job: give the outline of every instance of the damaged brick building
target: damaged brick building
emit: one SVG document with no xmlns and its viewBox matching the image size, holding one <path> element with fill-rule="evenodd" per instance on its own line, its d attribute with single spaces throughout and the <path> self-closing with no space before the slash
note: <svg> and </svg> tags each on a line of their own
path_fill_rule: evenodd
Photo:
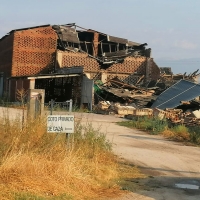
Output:
<svg viewBox="0 0 200 200">
<path fill-rule="evenodd" d="M 90 29 L 83 28 L 73 23 L 64 25 L 45 25 L 13 30 L 0 39 L 0 97 L 7 93 L 11 101 L 16 101 L 16 91 L 22 88 L 26 89 L 45 89 L 45 101 L 52 99 L 56 99 L 60 101 L 64 101 L 71 98 L 79 105 L 81 101 L 82 80 L 84 76 L 92 80 L 100 80 L 104 83 L 117 76 L 118 79 L 128 84 L 136 84 L 142 75 L 145 81 L 156 80 L 160 77 L 160 70 L 151 56 L 151 49 L 146 49 L 147 43 L 141 44 L 117 37 L 112 36 Z"/>
</svg>

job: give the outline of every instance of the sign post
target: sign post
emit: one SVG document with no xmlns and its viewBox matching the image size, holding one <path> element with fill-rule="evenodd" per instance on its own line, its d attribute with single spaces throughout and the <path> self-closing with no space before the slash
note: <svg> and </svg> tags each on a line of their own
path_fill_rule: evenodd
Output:
<svg viewBox="0 0 200 200">
<path fill-rule="evenodd" d="M 69 145 L 70 133 L 74 133 L 74 115 L 48 115 L 47 118 L 47 132 L 50 133 L 57 133 L 57 137 L 59 133 L 65 133 L 67 137 L 67 146 L 69 149 Z"/>
<path fill-rule="evenodd" d="M 48 115 L 47 118 L 47 132 L 52 133 L 74 133 L 74 115 Z"/>
</svg>

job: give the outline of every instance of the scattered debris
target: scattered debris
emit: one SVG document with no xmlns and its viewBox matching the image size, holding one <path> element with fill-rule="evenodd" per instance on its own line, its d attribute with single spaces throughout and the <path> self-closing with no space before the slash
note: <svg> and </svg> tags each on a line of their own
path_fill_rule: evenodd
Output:
<svg viewBox="0 0 200 200">
<path fill-rule="evenodd" d="M 200 110 L 196 110 L 191 113 L 197 118 L 200 118 Z"/>
<path fill-rule="evenodd" d="M 167 109 L 163 110 L 156 108 L 154 108 L 153 111 L 153 116 L 160 119 L 161 120 L 166 119 L 173 125 L 180 125 L 191 126 L 195 126 L 200 125 L 200 110 L 196 110 L 192 111 L 193 110 L 186 110 L 184 113 L 184 110 L 180 109 Z M 199 105 L 200 107 L 200 104 Z"/>
<path fill-rule="evenodd" d="M 97 106 L 98 106 L 99 109 L 104 110 L 108 110 L 110 106 L 111 105 L 109 101 L 100 101 Z"/>
<path fill-rule="evenodd" d="M 147 107 L 147 103 L 148 105 L 152 100 L 156 99 L 156 98 L 155 94 L 154 96 L 155 90 L 140 87 L 140 88 L 133 85 L 126 84 L 121 81 L 116 77 L 115 78 L 110 80 L 105 83 L 107 84 L 98 84 L 96 81 L 96 86 L 94 87 L 98 87 L 98 95 L 100 95 L 103 99 L 108 100 L 112 102 L 118 102 L 122 104 L 126 104 L 126 106 L 135 103 L 138 108 L 142 108 Z"/>
<path fill-rule="evenodd" d="M 86 29 L 77 25 L 73 23 L 62 25 L 53 25 L 52 27 L 57 34 L 58 38 L 58 43 L 57 48 L 60 50 L 65 51 L 78 52 L 87 53 L 89 57 L 93 58 L 103 65 L 108 65 L 121 62 L 128 56 L 137 57 L 141 56 L 150 57 L 151 53 L 151 49 L 146 49 L 147 43 L 142 44 L 130 41 L 126 39 L 113 36 L 90 29 Z"/>
<path fill-rule="evenodd" d="M 116 109 L 115 109 L 118 115 L 123 115 L 121 116 L 128 115 L 133 115 L 136 109 L 135 107 L 131 106 L 121 106 L 120 105 L 116 106 Z"/>
<path fill-rule="evenodd" d="M 168 88 L 162 88 L 157 86 L 153 87 L 145 87 L 143 83 L 134 85 L 125 83 L 119 80 L 117 76 L 104 83 L 97 81 L 96 80 L 95 85 L 98 89 L 98 94 L 105 102 L 109 101 L 109 104 L 105 103 L 101 107 L 102 110 L 109 110 L 108 114 L 109 113 L 114 113 L 132 120 L 136 116 L 142 116 L 155 117 L 161 120 L 167 119 L 171 124 L 180 124 L 188 126 L 195 126 L 200 125 L 200 102 L 199 98 L 200 94 L 200 85 L 195 83 L 194 80 L 190 81 L 182 79 L 173 84 Z M 197 75 L 198 70 L 186 77 L 193 77 Z M 178 77 L 177 75 L 172 77 Z M 141 78 L 142 81 L 142 75 Z"/>
</svg>

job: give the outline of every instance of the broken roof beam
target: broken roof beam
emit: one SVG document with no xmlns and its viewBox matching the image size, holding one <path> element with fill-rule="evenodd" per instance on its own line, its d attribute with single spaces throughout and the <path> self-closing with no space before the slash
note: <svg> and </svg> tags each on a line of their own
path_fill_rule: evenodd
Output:
<svg viewBox="0 0 200 200">
<path fill-rule="evenodd" d="M 67 32 L 61 32 L 63 33 L 59 34 L 59 37 L 62 41 L 75 43 L 79 44 L 80 43 L 77 33 Z"/>
<path fill-rule="evenodd" d="M 129 53 L 128 52 L 127 50 L 122 50 L 118 51 L 112 52 L 107 52 L 103 53 L 103 56 L 106 57 L 113 57 L 118 56 L 116 57 L 121 56 L 125 56 Z"/>
<path fill-rule="evenodd" d="M 111 82 L 112 84 L 112 82 L 119 85 L 120 87 L 125 88 L 135 89 L 139 90 L 139 88 L 135 87 L 135 86 L 124 83 L 116 80 L 115 80 L 112 79 L 108 81 Z"/>
</svg>

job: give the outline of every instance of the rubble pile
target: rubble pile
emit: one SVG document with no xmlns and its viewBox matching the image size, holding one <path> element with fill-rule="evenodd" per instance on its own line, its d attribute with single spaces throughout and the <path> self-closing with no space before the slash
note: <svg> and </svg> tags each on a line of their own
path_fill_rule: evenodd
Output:
<svg viewBox="0 0 200 200">
<path fill-rule="evenodd" d="M 200 125 L 200 85 L 195 82 L 197 75 L 198 70 L 188 75 L 184 74 L 184 75 L 171 76 L 171 85 L 168 87 L 159 87 L 158 88 L 159 84 L 157 84 L 152 87 L 145 87 L 144 83 L 133 85 L 128 84 L 121 81 L 116 77 L 110 80 L 103 84 L 102 82 L 96 82 L 96 87 L 99 89 L 95 91 L 98 100 L 99 97 L 102 100 L 98 102 L 97 111 L 104 111 L 104 114 L 116 114 L 131 119 L 136 116 L 146 116 L 159 118 L 161 120 L 166 119 L 172 124 L 180 124 L 188 126 L 196 126 Z M 169 84 L 169 75 L 167 84 Z M 179 81 L 177 77 L 180 77 Z"/>
<path fill-rule="evenodd" d="M 152 101 L 156 99 L 156 88 L 153 89 L 149 88 L 139 87 L 132 85 L 126 84 L 121 81 L 116 77 L 115 78 L 110 80 L 104 84 L 97 84 L 96 87 L 98 87 L 98 93 L 96 90 L 96 95 L 101 97 L 101 99 L 108 100 L 108 101 L 116 103 L 117 102 L 127 106 L 128 105 L 134 104 L 138 108 L 142 108 L 149 107 Z"/>
<path fill-rule="evenodd" d="M 195 126 L 200 125 L 200 110 L 190 111 L 183 112 L 183 110 L 181 109 L 168 109 L 164 110 L 158 109 L 157 108 L 153 110 L 153 115 L 154 117 L 158 117 L 160 120 L 164 119 L 168 119 L 171 124 L 174 125 L 178 125 Z M 195 112 L 196 114 L 196 115 L 194 114 Z"/>
<path fill-rule="evenodd" d="M 153 82 L 149 83 L 152 84 L 154 83 L 155 84 L 151 86 L 156 86 L 160 87 L 164 89 L 166 89 L 170 87 L 174 84 L 181 80 L 187 80 L 193 82 L 197 82 L 197 78 L 199 77 L 200 73 L 198 73 L 199 71 L 199 69 L 191 73 L 187 74 L 186 71 L 184 74 L 178 73 L 180 74 L 173 74 L 171 70 L 171 68 L 163 67 L 164 68 L 160 68 L 160 75 L 159 79 L 155 82 L 151 83 Z"/>
</svg>

